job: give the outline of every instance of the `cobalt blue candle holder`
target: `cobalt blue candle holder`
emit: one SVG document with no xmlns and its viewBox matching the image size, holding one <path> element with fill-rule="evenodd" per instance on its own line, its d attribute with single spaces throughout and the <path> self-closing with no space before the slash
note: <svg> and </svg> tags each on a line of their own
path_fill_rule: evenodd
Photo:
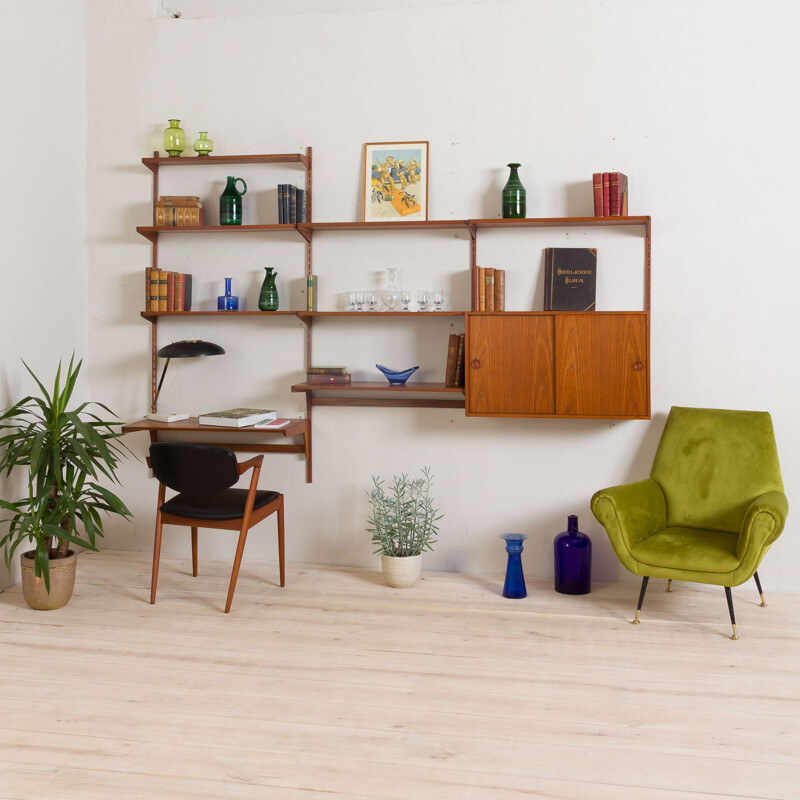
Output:
<svg viewBox="0 0 800 800">
<path fill-rule="evenodd" d="M 591 563 L 592 545 L 589 537 L 578 530 L 578 517 L 574 515 L 568 515 L 568 530 L 556 535 L 554 542 L 554 577 L 555 591 L 560 593 L 576 595 L 589 593 L 591 589 Z"/>
<path fill-rule="evenodd" d="M 527 594 L 521 560 L 521 554 L 523 550 L 523 542 L 529 536 L 518 533 L 507 533 L 500 536 L 506 542 L 505 547 L 508 554 L 507 568 L 503 591 L 503 596 L 510 599 L 516 599 L 525 598 Z"/>
</svg>

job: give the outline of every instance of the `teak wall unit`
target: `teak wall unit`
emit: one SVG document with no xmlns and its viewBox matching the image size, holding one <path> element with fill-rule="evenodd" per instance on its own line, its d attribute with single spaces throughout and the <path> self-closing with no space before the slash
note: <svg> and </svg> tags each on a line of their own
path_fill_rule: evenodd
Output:
<svg viewBox="0 0 800 800">
<path fill-rule="evenodd" d="M 138 226 L 137 231 L 152 243 L 152 267 L 158 267 L 158 236 L 188 233 L 238 235 L 293 230 L 305 241 L 305 275 L 312 275 L 312 242 L 315 234 L 385 230 L 411 232 L 462 229 L 470 236 L 470 280 L 472 309 L 446 312 L 382 312 L 375 314 L 335 311 L 221 312 L 215 311 L 141 312 L 151 324 L 151 397 L 156 395 L 158 319 L 163 316 L 232 315 L 265 316 L 294 315 L 306 325 L 304 365 L 312 366 L 312 333 L 315 321 L 334 321 L 336 317 L 359 318 L 373 325 L 379 317 L 401 317 L 422 325 L 425 317 L 463 316 L 466 336 L 465 387 L 448 387 L 441 383 L 412 383 L 398 388 L 383 382 L 355 382 L 348 386 L 327 387 L 302 383 L 291 386 L 291 391 L 305 393 L 307 414 L 303 446 L 269 445 L 266 451 L 305 452 L 307 460 L 307 481 L 311 480 L 311 418 L 314 405 L 464 408 L 467 416 L 650 419 L 649 347 L 651 219 L 647 216 L 451 220 L 407 222 L 316 222 L 230 226 L 174 227 Z M 644 311 L 572 312 L 478 312 L 477 245 L 480 229 L 591 227 L 634 226 L 642 230 L 644 247 Z M 305 154 L 214 156 L 199 158 L 174 158 L 155 156 L 141 160 L 153 174 L 153 214 L 159 194 L 159 168 L 166 166 L 200 166 L 216 164 L 301 164 L 306 170 L 308 220 L 312 219 L 312 149 Z"/>
</svg>

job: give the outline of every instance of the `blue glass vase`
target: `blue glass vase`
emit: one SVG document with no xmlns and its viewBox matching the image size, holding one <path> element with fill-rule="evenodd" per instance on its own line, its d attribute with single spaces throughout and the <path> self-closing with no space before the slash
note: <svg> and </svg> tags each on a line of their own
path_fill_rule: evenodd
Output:
<svg viewBox="0 0 800 800">
<path fill-rule="evenodd" d="M 519 533 L 510 533 L 499 536 L 506 541 L 506 551 L 508 555 L 506 575 L 503 590 L 503 597 L 514 599 L 525 598 L 527 594 L 521 560 L 521 554 L 523 550 L 523 542 L 529 536 Z"/>
<path fill-rule="evenodd" d="M 225 294 L 221 296 L 218 296 L 218 310 L 223 311 L 238 311 L 239 305 L 239 297 L 231 294 L 231 278 L 225 278 Z"/>
<path fill-rule="evenodd" d="M 568 529 L 555 537 L 554 544 L 554 577 L 555 591 L 559 593 L 577 595 L 590 593 L 591 587 L 591 565 L 592 545 L 589 537 L 578 530 L 578 517 L 574 515 L 568 515 Z"/>
</svg>

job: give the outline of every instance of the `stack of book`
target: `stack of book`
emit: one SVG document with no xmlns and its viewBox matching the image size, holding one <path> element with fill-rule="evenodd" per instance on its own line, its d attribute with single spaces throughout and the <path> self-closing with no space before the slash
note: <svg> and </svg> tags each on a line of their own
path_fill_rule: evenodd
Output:
<svg viewBox="0 0 800 800">
<path fill-rule="evenodd" d="M 351 375 L 344 366 L 319 366 L 319 367 L 307 367 L 307 383 L 314 385 L 349 385 L 351 382 Z"/>
<path fill-rule="evenodd" d="M 628 177 L 619 172 L 593 173 L 594 216 L 598 217 L 619 216 L 628 216 Z"/>
<path fill-rule="evenodd" d="M 593 248 L 545 248 L 545 278 L 544 311 L 595 311 L 597 258 L 597 250 Z"/>
<path fill-rule="evenodd" d="M 192 307 L 192 275 L 174 272 L 147 267 L 145 271 L 145 311 L 190 311 Z"/>
<path fill-rule="evenodd" d="M 198 196 L 168 196 L 159 196 L 154 211 L 154 224 L 158 227 L 198 227 L 204 225 L 203 210 L 203 205 Z"/>
<path fill-rule="evenodd" d="M 303 222 L 307 222 L 307 198 L 305 190 L 300 189 L 294 185 L 286 184 L 278 184 L 278 218 L 279 224 L 295 224 Z"/>
<path fill-rule="evenodd" d="M 448 343 L 447 356 L 445 375 L 445 386 L 464 386 L 465 334 L 450 334 Z"/>
<path fill-rule="evenodd" d="M 478 311 L 505 311 L 505 269 L 478 267 Z"/>
</svg>

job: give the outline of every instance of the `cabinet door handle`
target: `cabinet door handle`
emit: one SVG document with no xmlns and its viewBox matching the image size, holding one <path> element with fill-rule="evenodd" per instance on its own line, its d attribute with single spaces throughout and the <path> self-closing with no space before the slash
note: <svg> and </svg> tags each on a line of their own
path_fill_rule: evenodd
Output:
<svg viewBox="0 0 800 800">
<path fill-rule="evenodd" d="M 644 367 L 644 365 L 642 361 L 638 360 L 633 363 L 633 368 L 638 371 L 641 371 Z"/>
<path fill-rule="evenodd" d="M 481 364 L 480 360 L 476 359 L 473 359 L 471 363 L 471 368 L 476 369 L 480 368 Z"/>
</svg>

